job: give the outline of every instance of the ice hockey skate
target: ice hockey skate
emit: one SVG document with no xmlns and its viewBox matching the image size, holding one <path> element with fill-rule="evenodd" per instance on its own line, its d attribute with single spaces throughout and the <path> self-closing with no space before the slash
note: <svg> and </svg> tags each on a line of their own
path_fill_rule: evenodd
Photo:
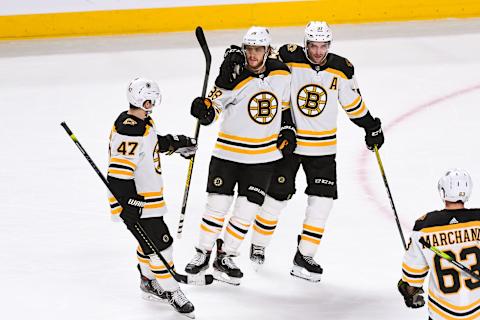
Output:
<svg viewBox="0 0 480 320">
<path fill-rule="evenodd" d="M 139 265 L 137 265 L 141 277 L 140 288 L 142 292 L 142 298 L 148 301 L 152 301 L 168 303 L 168 298 L 166 293 L 161 287 L 155 279 L 151 280 L 144 276 L 142 273 Z"/>
<path fill-rule="evenodd" d="M 319 264 L 312 258 L 314 257 L 306 256 L 302 255 L 298 248 L 294 258 L 293 264 L 294 264 L 290 272 L 291 275 L 309 281 L 314 282 L 318 282 L 321 280 L 321 276 L 323 272 L 323 270 Z"/>
<path fill-rule="evenodd" d="M 178 312 L 183 315 L 189 318 L 194 319 L 195 317 L 193 304 L 189 301 L 179 287 L 177 290 L 173 291 L 164 291 L 168 299 L 168 301 L 173 308 Z"/>
<path fill-rule="evenodd" d="M 198 280 L 201 282 L 201 280 L 204 280 L 205 272 L 208 268 L 211 254 L 211 251 L 202 250 L 196 247 L 196 253 L 195 255 L 185 268 L 185 271 L 193 281 Z"/>
<path fill-rule="evenodd" d="M 235 264 L 232 259 L 233 255 L 228 255 L 222 250 L 223 240 L 221 239 L 217 239 L 217 252 L 215 260 L 213 264 L 214 271 L 213 274 L 214 279 L 223 282 L 233 285 L 239 285 L 243 274 L 239 268 Z"/>
<path fill-rule="evenodd" d="M 253 244 L 251 244 L 250 253 L 250 259 L 252 262 L 253 269 L 256 271 L 259 271 L 263 265 L 265 260 L 265 247 Z"/>
</svg>

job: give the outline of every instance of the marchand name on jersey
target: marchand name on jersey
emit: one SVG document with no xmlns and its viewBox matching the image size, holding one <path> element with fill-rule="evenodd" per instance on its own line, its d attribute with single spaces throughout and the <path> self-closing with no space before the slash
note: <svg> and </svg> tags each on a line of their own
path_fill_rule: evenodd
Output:
<svg viewBox="0 0 480 320">
<path fill-rule="evenodd" d="M 478 241 L 480 240 L 480 228 L 475 227 L 473 228 L 463 229 L 459 230 L 444 232 L 435 233 L 429 234 L 422 236 L 425 241 L 432 246 L 444 246 L 463 243 L 467 242 Z M 423 244 L 423 248 L 427 248 L 424 246 Z"/>
</svg>

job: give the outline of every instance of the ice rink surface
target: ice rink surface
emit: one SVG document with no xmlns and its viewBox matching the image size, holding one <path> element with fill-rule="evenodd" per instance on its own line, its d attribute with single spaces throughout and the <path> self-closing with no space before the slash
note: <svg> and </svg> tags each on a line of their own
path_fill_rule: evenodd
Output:
<svg viewBox="0 0 480 320">
<path fill-rule="evenodd" d="M 59 125 L 65 120 L 104 173 L 107 162 L 108 134 L 117 115 L 127 107 L 125 92 L 128 82 L 137 75 L 157 79 L 163 93 L 163 103 L 153 114 L 159 133 L 181 133 L 193 136 L 195 121 L 189 114 L 190 101 L 201 93 L 204 69 L 204 58 L 192 32 L 155 35 L 0 42 L 0 104 L 2 112 L 0 162 L 0 295 L 2 319 L 149 319 L 181 319 L 169 306 L 144 301 L 140 297 L 134 240 L 122 225 L 110 222 L 105 187 Z M 448 168 L 459 167 L 470 171 L 475 185 L 468 207 L 480 207 L 480 151 L 478 146 L 480 106 L 480 19 L 333 26 L 334 42 L 331 51 L 349 58 L 356 67 L 356 75 L 364 98 L 373 115 L 382 118 L 386 141 L 380 151 L 402 226 L 408 238 L 415 219 L 427 212 L 442 207 L 435 187 L 439 177 Z M 289 273 L 306 205 L 304 174 L 300 173 L 297 180 L 297 193 L 282 216 L 274 239 L 268 249 L 266 265 L 258 274 L 253 271 L 248 260 L 249 236 L 242 247 L 238 263 L 246 275 L 240 287 L 216 283 L 209 287 L 182 287 L 195 306 L 197 319 L 211 320 L 236 319 L 370 319 L 427 319 L 427 307 L 417 310 L 406 309 L 395 285 L 401 274 L 402 245 L 374 154 L 365 149 L 363 133 L 340 110 L 338 122 L 338 149 L 337 162 L 339 198 L 335 203 L 316 259 L 325 268 L 322 283 L 314 284 L 290 277 Z M 205 190 L 208 164 L 218 125 L 201 129 L 183 238 L 174 243 L 176 268 L 181 271 L 193 255 L 206 198 Z M 176 233 L 188 163 L 179 156 L 162 156 L 168 211 L 166 218 L 172 233 Z M 213 58 L 211 85 L 216 76 L 225 46 L 241 41 L 244 30 L 206 32 Z M 272 28 L 274 44 L 302 42 L 303 28 Z"/>
</svg>

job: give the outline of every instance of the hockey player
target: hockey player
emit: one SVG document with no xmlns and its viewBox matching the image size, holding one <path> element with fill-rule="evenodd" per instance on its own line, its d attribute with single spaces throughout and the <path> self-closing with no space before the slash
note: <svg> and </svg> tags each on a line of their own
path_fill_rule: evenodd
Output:
<svg viewBox="0 0 480 320">
<path fill-rule="evenodd" d="M 427 274 L 431 271 L 428 287 L 428 303 L 430 319 L 436 320 L 445 319 L 480 319 L 480 282 L 459 270 L 442 258 L 435 254 L 420 242 L 421 238 L 430 245 L 443 251 L 475 272 L 480 275 L 480 209 L 466 209 L 464 205 L 469 198 L 472 188 L 472 181 L 468 173 L 463 170 L 455 169 L 449 171 L 438 181 L 438 190 L 446 208 L 428 213 L 416 221 L 402 265 L 402 276 L 398 284 L 398 288 L 403 297 L 407 306 L 411 308 L 419 308 L 425 305 L 422 286 Z"/>
<path fill-rule="evenodd" d="M 264 201 L 266 191 L 270 182 L 275 162 L 295 149 L 295 136 L 290 109 L 290 72 L 287 66 L 278 60 L 269 58 L 271 39 L 268 29 L 262 27 L 251 27 L 244 36 L 241 50 L 246 56 L 246 67 L 233 80 L 221 70 L 207 99 L 197 98 L 192 102 L 191 113 L 204 125 L 209 125 L 222 113 L 222 119 L 218 136 L 210 163 L 207 187 L 208 196 L 206 208 L 200 226 L 200 236 L 195 256 L 185 269 L 188 274 L 200 274 L 208 268 L 212 249 L 223 228 L 226 215 L 234 199 L 234 189 L 237 184 L 238 195 L 235 202 L 232 216 L 226 224 L 224 240 L 218 239 L 216 257 L 213 265 L 215 278 L 237 286 L 244 275 L 231 258 L 237 256 L 237 251 L 249 229 L 251 223 Z"/>
<path fill-rule="evenodd" d="M 160 160 L 160 153 L 178 153 L 185 158 L 191 158 L 196 152 L 196 140 L 182 135 L 157 135 L 154 123 L 149 115 L 155 106 L 160 105 L 161 97 L 158 85 L 153 81 L 140 78 L 136 78 L 128 85 L 127 96 L 130 106 L 128 110 L 121 113 L 116 120 L 110 135 L 108 176 L 107 180 L 118 198 L 110 196 L 109 200 L 113 220 L 121 218 L 139 243 L 137 253 L 141 278 L 141 290 L 145 293 L 145 297 L 168 302 L 180 313 L 193 318 L 194 307 L 181 290 L 177 282 L 168 271 L 157 255 L 149 248 L 134 226 L 138 223 L 142 226 L 148 236 L 173 269 L 172 254 L 172 238 L 162 216 L 167 212 L 163 194 L 163 184 Z"/>
<path fill-rule="evenodd" d="M 291 100 L 297 136 L 297 146 L 292 157 L 285 158 L 277 165 L 264 203 L 255 220 L 250 256 L 257 268 L 263 264 L 265 259 L 265 249 L 270 242 L 278 222 L 280 214 L 295 191 L 295 178 L 301 164 L 306 175 L 308 184 L 305 193 L 309 196 L 303 226 L 294 260 L 291 274 L 312 281 L 319 281 L 323 271 L 320 265 L 313 259 L 323 236 L 327 218 L 333 205 L 333 200 L 337 198 L 336 171 L 336 141 L 338 102 L 353 123 L 364 129 L 367 147 L 372 150 L 376 144 L 379 149 L 384 141 L 380 119 L 372 117 L 364 103 L 355 79 L 353 66 L 348 60 L 329 51 L 333 39 L 331 30 L 326 22 L 311 21 L 305 28 L 304 47 L 293 44 L 283 45 L 279 50 L 279 58 L 288 65 L 292 73 L 291 90 Z M 242 68 L 241 52 L 232 47 L 224 62 L 226 72 L 233 79 Z"/>
</svg>

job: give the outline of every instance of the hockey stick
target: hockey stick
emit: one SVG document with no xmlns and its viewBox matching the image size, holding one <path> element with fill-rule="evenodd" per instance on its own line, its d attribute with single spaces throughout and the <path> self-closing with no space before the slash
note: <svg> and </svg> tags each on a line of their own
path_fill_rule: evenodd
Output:
<svg viewBox="0 0 480 320">
<path fill-rule="evenodd" d="M 393 210 L 396 222 L 401 238 L 403 245 L 405 250 L 407 250 L 407 247 L 403 232 L 400 223 L 396 209 L 394 204 L 393 199 L 388 183 L 386 176 L 380 156 L 377 145 L 374 145 L 374 149 L 377 160 L 380 170 L 387 192 L 390 202 L 392 210 Z"/>
<path fill-rule="evenodd" d="M 204 54 L 206 62 L 206 68 L 204 78 L 202 93 L 201 97 L 205 97 L 206 93 L 210 70 L 211 62 L 211 55 L 209 49 L 202 27 L 198 26 L 195 31 L 195 34 L 198 41 Z M 190 160 L 188 170 L 184 193 L 181 212 L 180 214 L 178 227 L 177 234 L 177 238 L 180 239 L 182 234 L 188 198 L 192 175 L 193 168 L 195 159 L 195 154 Z M 197 121 L 195 131 L 195 138 L 198 142 L 199 133 L 200 129 L 200 123 L 201 122 Z"/>
<path fill-rule="evenodd" d="M 473 271 L 462 264 L 456 261 L 456 260 L 446 253 L 437 248 L 432 246 L 422 238 L 420 238 L 419 242 L 432 251 L 437 255 L 445 259 L 458 268 L 466 273 L 470 276 L 478 280 L 480 280 L 480 275 L 473 272 Z"/>
<path fill-rule="evenodd" d="M 142 226 L 138 222 L 134 226 L 150 249 L 158 256 L 166 268 L 173 277 L 177 282 L 186 284 L 205 285 L 211 284 L 213 281 L 213 275 L 205 275 L 205 279 L 195 279 L 178 273 L 171 267 L 155 245 L 147 235 L 145 231 Z M 94 162 L 82 146 L 76 137 L 64 121 L 61 125 L 82 153 L 89 163 L 94 170 L 111 193 L 116 199 L 118 199 L 107 180 L 100 171 Z"/>
</svg>

